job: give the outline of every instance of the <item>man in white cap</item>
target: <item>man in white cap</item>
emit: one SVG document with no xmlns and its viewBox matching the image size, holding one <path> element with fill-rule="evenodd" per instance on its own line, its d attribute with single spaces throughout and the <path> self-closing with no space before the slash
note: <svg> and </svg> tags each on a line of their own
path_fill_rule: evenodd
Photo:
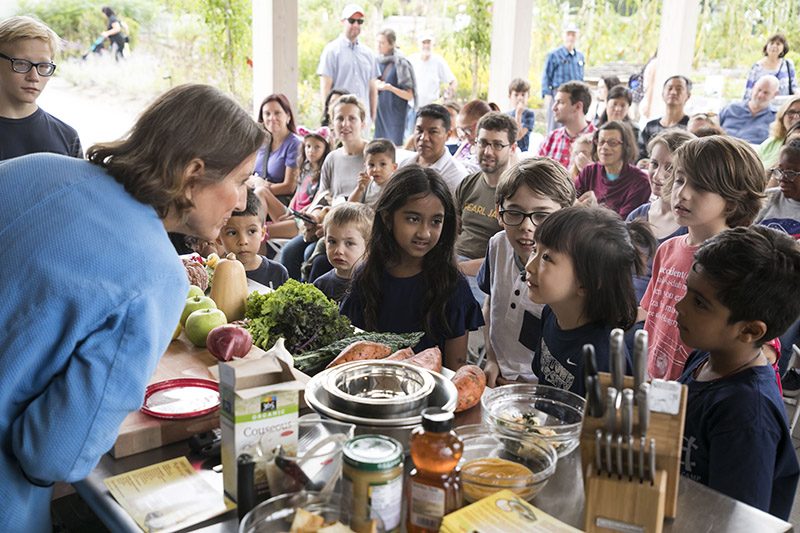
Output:
<svg viewBox="0 0 800 533">
<path fill-rule="evenodd" d="M 375 55 L 371 50 L 359 42 L 358 37 L 365 20 L 364 9 L 356 4 L 347 4 L 342 11 L 341 16 L 344 33 L 326 45 L 321 55 L 317 73 L 320 77 L 321 98 L 323 103 L 332 88 L 342 89 L 357 96 L 359 100 L 369 105 L 371 119 L 374 120 L 377 107 L 377 87 L 375 82 L 379 74 Z"/>
<path fill-rule="evenodd" d="M 585 61 L 584 55 L 575 49 L 578 33 L 578 29 L 575 24 L 571 23 L 564 28 L 564 45 L 548 53 L 546 60 L 542 78 L 542 94 L 547 115 L 547 133 L 555 129 L 555 124 L 552 107 L 554 95 L 562 84 L 571 81 L 583 81 Z"/>
<path fill-rule="evenodd" d="M 431 34 L 423 34 L 420 39 L 421 51 L 409 57 L 413 67 L 417 81 L 417 92 L 418 100 L 416 104 L 418 108 L 439 101 L 441 85 L 446 84 L 445 98 L 452 97 L 456 88 L 456 79 L 444 58 L 432 52 L 433 38 Z"/>
</svg>

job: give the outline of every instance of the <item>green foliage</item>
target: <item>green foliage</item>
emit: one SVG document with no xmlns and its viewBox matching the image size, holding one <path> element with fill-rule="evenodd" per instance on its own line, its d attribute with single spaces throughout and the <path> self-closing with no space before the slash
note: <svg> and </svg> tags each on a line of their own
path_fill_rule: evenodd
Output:
<svg viewBox="0 0 800 533">
<path fill-rule="evenodd" d="M 268 294 L 253 293 L 247 298 L 246 308 L 247 328 L 253 336 L 254 344 L 267 351 L 282 336 L 285 340 L 285 346 L 290 353 L 297 354 L 316 349 L 352 334 L 350 320 L 339 314 L 337 305 L 313 285 L 290 279 L 275 291 Z"/>
<path fill-rule="evenodd" d="M 471 98 L 477 98 L 481 86 L 486 87 L 486 84 L 481 83 L 485 78 L 488 82 L 487 67 L 491 51 L 491 29 L 492 19 L 491 10 L 492 0 L 467 0 L 458 4 L 458 17 L 462 17 L 467 21 L 464 27 L 454 33 L 453 40 L 456 47 L 462 51 L 467 51 L 462 60 L 468 61 L 471 78 Z"/>
</svg>

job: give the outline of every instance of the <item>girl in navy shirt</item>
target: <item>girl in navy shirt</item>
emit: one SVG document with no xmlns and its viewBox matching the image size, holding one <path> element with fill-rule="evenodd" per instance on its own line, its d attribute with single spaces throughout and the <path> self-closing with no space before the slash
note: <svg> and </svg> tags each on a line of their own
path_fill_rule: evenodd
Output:
<svg viewBox="0 0 800 533">
<path fill-rule="evenodd" d="M 454 257 L 454 245 L 456 237 L 456 213 L 453 198 L 439 174 L 433 169 L 410 165 L 399 170 L 387 184 L 378 202 L 366 262 L 354 276 L 350 294 L 343 300 L 341 311 L 358 327 L 371 331 L 404 333 L 424 330 L 425 335 L 414 351 L 436 346 L 442 350 L 444 365 L 454 370 L 466 363 L 468 331 L 475 330 L 484 323 L 481 311 L 471 292 L 467 281 L 457 268 Z"/>
<path fill-rule="evenodd" d="M 571 207 L 552 213 L 543 221 L 534 234 L 535 252 L 526 265 L 528 294 L 532 301 L 545 305 L 542 314 L 542 339 L 534 354 L 532 368 L 541 383 L 564 389 L 584 396 L 582 347 L 585 343 L 594 345 L 599 371 L 609 372 L 609 335 L 613 328 L 628 328 L 635 322 L 637 306 L 631 275 L 632 268 L 642 269 L 641 260 L 632 242 L 631 232 L 649 231 L 638 221 L 628 226 L 613 212 L 605 208 Z M 626 360 L 630 363 L 626 349 Z"/>
</svg>

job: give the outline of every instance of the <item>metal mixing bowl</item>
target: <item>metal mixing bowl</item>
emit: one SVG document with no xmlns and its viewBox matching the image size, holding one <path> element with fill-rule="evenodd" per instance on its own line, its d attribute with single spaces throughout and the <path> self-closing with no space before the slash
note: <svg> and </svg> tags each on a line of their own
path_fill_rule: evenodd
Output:
<svg viewBox="0 0 800 533">
<path fill-rule="evenodd" d="M 330 399 L 330 406 L 348 414 L 373 418 L 384 417 L 388 415 L 395 417 L 415 416 L 428 406 L 428 398 L 434 389 L 434 379 L 428 371 L 410 364 L 397 361 L 380 361 L 371 360 L 351 362 L 336 366 L 326 371 L 321 384 Z"/>
</svg>

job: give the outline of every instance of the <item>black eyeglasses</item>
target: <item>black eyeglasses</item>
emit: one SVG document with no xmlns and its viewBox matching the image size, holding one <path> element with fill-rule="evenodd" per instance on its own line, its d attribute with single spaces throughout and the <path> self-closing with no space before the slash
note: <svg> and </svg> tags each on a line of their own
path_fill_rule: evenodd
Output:
<svg viewBox="0 0 800 533">
<path fill-rule="evenodd" d="M 769 170 L 772 179 L 793 183 L 798 176 L 800 176 L 800 172 L 781 169 L 776 167 Z"/>
<path fill-rule="evenodd" d="M 491 147 L 494 152 L 498 152 L 511 145 L 508 143 L 505 144 L 498 141 L 489 142 L 483 139 L 479 139 L 477 142 L 477 146 L 482 150 L 484 150 L 488 147 Z"/>
<path fill-rule="evenodd" d="M 348 18 L 347 20 L 351 25 L 354 24 L 363 25 L 364 23 L 364 19 L 362 18 Z"/>
<path fill-rule="evenodd" d="M 787 117 L 791 119 L 793 119 L 800 118 L 800 110 L 789 110 L 783 115 Z"/>
<path fill-rule="evenodd" d="M 18 73 L 26 73 L 35 67 L 39 75 L 45 77 L 52 76 L 56 68 L 55 64 L 51 62 L 45 62 L 35 63 L 25 59 L 15 58 L 10 57 L 0 52 L 0 58 L 2 58 L 10 61 L 12 70 Z"/>
<path fill-rule="evenodd" d="M 535 211 L 535 212 L 526 213 L 514 210 L 501 210 L 499 212 L 500 217 L 504 224 L 511 226 L 518 226 L 522 224 L 526 218 L 529 218 L 534 226 L 538 226 L 552 213 Z"/>
</svg>

